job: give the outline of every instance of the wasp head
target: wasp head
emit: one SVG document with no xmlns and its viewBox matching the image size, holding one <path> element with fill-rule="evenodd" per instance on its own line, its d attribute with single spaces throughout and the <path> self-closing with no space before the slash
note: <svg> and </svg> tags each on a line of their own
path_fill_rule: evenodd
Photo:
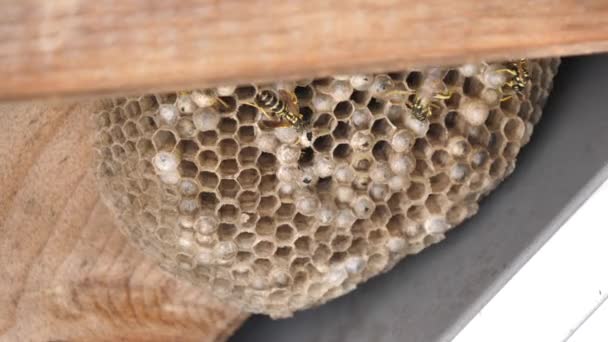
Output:
<svg viewBox="0 0 608 342">
<path fill-rule="evenodd" d="M 420 97 L 416 97 L 413 102 L 409 102 L 406 106 L 410 111 L 413 116 L 418 120 L 423 121 L 430 115 L 430 109 L 428 105 L 423 103 L 422 99 Z"/>
</svg>

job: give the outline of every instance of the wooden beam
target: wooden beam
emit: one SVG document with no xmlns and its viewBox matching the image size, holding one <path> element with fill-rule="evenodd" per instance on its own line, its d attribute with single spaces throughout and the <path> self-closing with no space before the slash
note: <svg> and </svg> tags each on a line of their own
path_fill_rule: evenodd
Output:
<svg viewBox="0 0 608 342">
<path fill-rule="evenodd" d="M 224 341 L 248 315 L 218 301 L 207 291 L 170 276 L 132 247 L 116 226 L 110 213 L 100 202 L 92 165 L 93 153 L 91 148 L 94 133 L 90 117 L 95 108 L 92 104 L 0 104 L 0 237 L 0 341 Z"/>
<path fill-rule="evenodd" d="M 0 1 L 0 68 L 2 75 L 0 99 L 7 100 L 46 97 L 158 90 L 327 75 L 332 73 L 365 72 L 403 68 L 408 65 L 447 64 L 486 59 L 582 54 L 608 50 L 608 2 L 603 0 L 459 0 L 375 0 L 337 1 L 315 0 L 300 1 L 280 0 L 119 0 L 97 1 L 73 0 Z"/>
</svg>

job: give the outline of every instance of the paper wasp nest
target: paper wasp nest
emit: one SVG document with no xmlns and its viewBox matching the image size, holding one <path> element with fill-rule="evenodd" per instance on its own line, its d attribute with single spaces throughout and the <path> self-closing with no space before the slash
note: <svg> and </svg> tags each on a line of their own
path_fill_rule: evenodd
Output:
<svg viewBox="0 0 608 342">
<path fill-rule="evenodd" d="M 297 82 L 217 88 L 183 93 L 158 94 L 108 101 L 106 110 L 95 115 L 98 128 L 97 150 L 99 155 L 98 175 L 105 200 L 121 220 L 125 234 L 145 252 L 156 257 L 169 272 L 211 289 L 217 296 L 241 306 L 244 310 L 284 317 L 295 311 L 317 305 L 353 290 L 361 282 L 391 268 L 397 261 L 443 239 L 447 231 L 478 211 L 478 201 L 513 171 L 518 150 L 529 140 L 549 92 L 560 60 L 547 59 L 527 62 L 531 79 L 521 93 L 505 100 L 504 86 L 511 76 L 498 70 L 507 64 L 466 65 L 453 68 L 433 68 L 372 75 L 338 76 Z M 309 125 L 308 134 L 299 134 L 292 128 L 267 128 L 260 123 L 264 116 L 252 103 L 260 89 L 284 89 L 298 96 L 300 111 Z M 449 98 L 435 101 L 428 120 L 418 121 L 404 104 L 417 96 L 428 96 L 449 89 Z M 394 88 L 412 92 L 411 96 L 386 96 Z"/>
</svg>

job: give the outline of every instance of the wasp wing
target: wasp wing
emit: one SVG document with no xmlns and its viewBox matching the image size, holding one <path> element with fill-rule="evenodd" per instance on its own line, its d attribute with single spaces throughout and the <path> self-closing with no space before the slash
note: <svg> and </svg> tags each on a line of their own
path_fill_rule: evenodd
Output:
<svg viewBox="0 0 608 342">
<path fill-rule="evenodd" d="M 294 115 L 301 118 L 302 117 L 298 103 L 297 97 L 294 94 L 282 89 L 278 91 L 279 98 L 284 102 L 287 107 L 288 111 Z"/>
<path fill-rule="evenodd" d="M 266 128 L 270 129 L 272 128 L 276 128 L 291 127 L 291 125 L 289 122 L 281 120 L 281 121 L 261 120 L 261 122 L 265 129 Z"/>
<path fill-rule="evenodd" d="M 407 101 L 408 97 L 415 93 L 415 91 L 407 90 L 395 89 L 397 90 L 392 90 L 388 91 L 378 94 L 378 97 L 391 102 L 398 102 Z"/>
</svg>

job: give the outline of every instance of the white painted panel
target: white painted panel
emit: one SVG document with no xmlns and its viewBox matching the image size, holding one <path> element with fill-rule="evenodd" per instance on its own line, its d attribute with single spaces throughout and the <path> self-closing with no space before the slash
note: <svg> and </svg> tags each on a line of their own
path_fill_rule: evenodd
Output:
<svg viewBox="0 0 608 342">
<path fill-rule="evenodd" d="M 608 299 L 608 293 L 604 293 L 604 300 L 598 308 L 594 311 L 590 315 L 573 334 L 566 342 L 585 342 L 608 341 Z"/>
<path fill-rule="evenodd" d="M 578 334 L 577 329 L 601 303 L 608 291 L 608 182 L 605 182 L 564 225 L 524 266 L 455 338 L 453 342 L 466 342 L 559 341 L 563 341 Z M 589 340 L 584 336 L 576 342 L 599 341 L 608 341 L 608 337 Z M 608 319 L 604 317 L 602 327 L 605 332 L 608 327 Z M 595 313 L 603 313 L 608 305 L 603 305 L 602 310 Z"/>
</svg>

